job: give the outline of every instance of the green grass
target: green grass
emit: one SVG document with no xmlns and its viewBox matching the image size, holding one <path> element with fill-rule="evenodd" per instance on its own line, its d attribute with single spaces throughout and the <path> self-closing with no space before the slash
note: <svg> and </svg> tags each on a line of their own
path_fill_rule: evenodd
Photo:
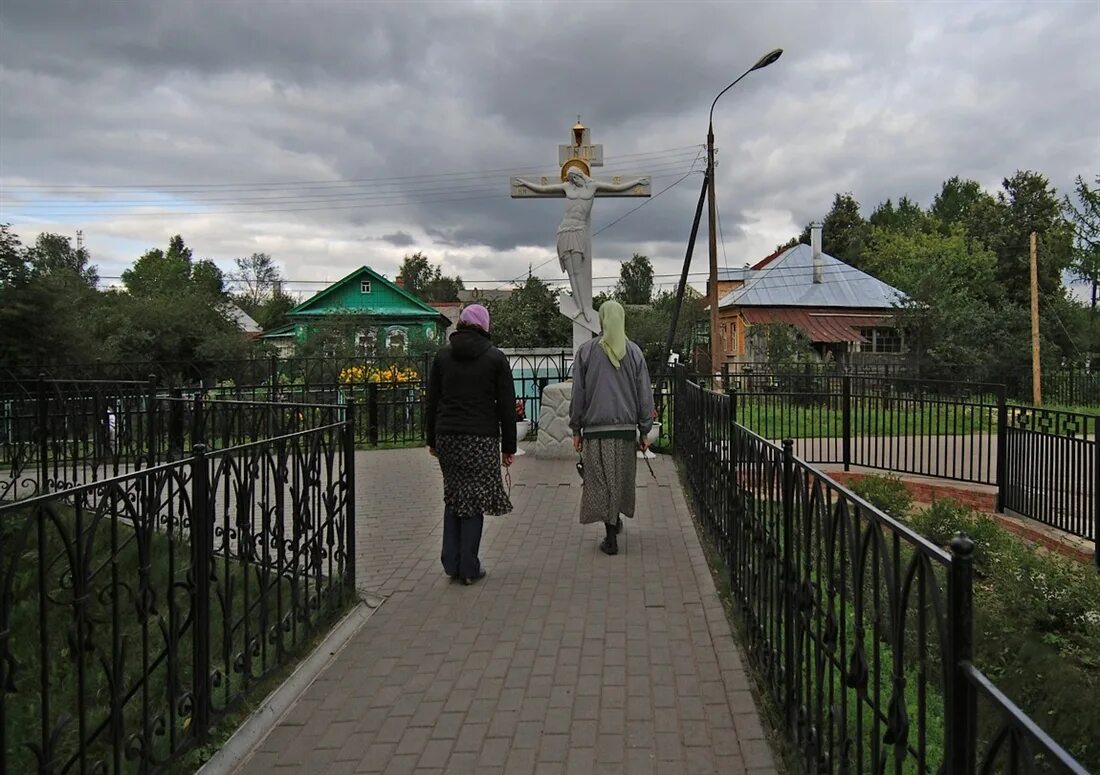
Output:
<svg viewBox="0 0 1100 775">
<path fill-rule="evenodd" d="M 4 562 L 14 562 L 11 623 L 15 692 L 7 694 L 5 719 L 9 771 L 28 772 L 38 768 L 25 743 L 41 743 L 41 643 L 46 644 L 50 730 L 55 731 L 56 765 L 63 766 L 80 748 L 80 719 L 84 720 L 86 740 L 111 718 L 112 685 L 116 686 L 123 740 L 122 772 L 138 772 L 139 764 L 124 753 L 146 739 L 152 755 L 161 760 L 191 744 L 187 694 L 191 689 L 194 651 L 189 572 L 189 544 L 177 532 L 136 531 L 126 519 L 101 519 L 52 502 L 36 514 L 20 509 L 3 514 L 1 546 L 11 548 L 27 528 L 26 539 L 18 558 L 9 554 Z M 347 604 L 341 587 L 320 598 L 305 622 L 305 598 L 315 590 L 301 578 L 277 576 L 216 556 L 210 603 L 210 667 L 221 678 L 213 690 L 213 717 L 234 709 L 279 665 L 289 664 Z M 87 568 L 85 632 L 74 629 L 73 565 Z M 116 765 L 108 727 L 86 749 L 88 765 L 102 760 L 110 771 Z M 40 594 L 39 556 L 45 556 L 45 595 Z M 45 520 L 45 545 L 39 546 L 38 520 Z M 280 622 L 274 614 L 280 599 L 285 617 Z"/>
<path fill-rule="evenodd" d="M 872 436 L 928 436 L 969 434 L 981 432 L 993 433 L 996 427 L 996 411 L 980 407 L 947 406 L 931 402 L 922 404 L 905 401 L 896 409 L 867 408 L 853 401 L 850 427 L 851 437 Z M 805 405 L 788 401 L 746 399 L 740 398 L 737 405 L 737 422 L 768 439 L 791 438 L 838 438 L 843 436 L 843 414 L 838 399 L 825 404 Z"/>
</svg>

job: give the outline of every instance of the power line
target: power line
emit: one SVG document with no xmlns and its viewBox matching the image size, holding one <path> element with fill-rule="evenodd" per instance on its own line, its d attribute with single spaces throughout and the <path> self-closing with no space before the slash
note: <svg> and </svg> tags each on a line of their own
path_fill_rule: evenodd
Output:
<svg viewBox="0 0 1100 775">
<path fill-rule="evenodd" d="M 148 189 L 196 189 L 253 188 L 307 186 L 333 186 L 394 181 L 407 181 L 455 177 L 481 176 L 501 173 L 548 169 L 548 165 L 518 165 L 494 169 L 395 176 L 381 176 L 340 180 L 277 181 L 241 183 L 209 183 L 75 184 L 4 184 L 4 188 L 23 190 L 101 190 Z M 608 160 L 618 161 L 624 159 L 640 160 L 695 150 L 698 146 L 692 145 L 660 150 L 608 156 Z"/>
<path fill-rule="evenodd" d="M 771 277 L 781 276 L 792 277 L 812 273 L 812 267 L 781 267 L 758 270 L 745 270 L 757 273 L 753 280 L 767 273 Z M 876 279 L 856 268 L 845 265 L 833 265 L 823 269 L 822 276 L 853 274 L 857 274 Z M 280 282 L 294 284 L 314 284 L 327 285 L 336 281 L 297 278 L 284 278 Z M 463 278 L 463 283 L 477 283 L 492 284 L 513 282 L 513 279 Z M 680 278 L 680 272 L 655 273 L 653 278 Z M 593 277 L 594 280 L 619 280 L 618 276 L 609 275 Z M 709 272 L 705 270 L 691 271 L 688 276 L 708 276 Z M 118 275 L 100 275 L 101 279 L 121 279 Z M 558 281 L 565 282 L 566 278 L 541 278 L 549 281 Z M 841 282 L 847 280 L 831 280 L 827 282 Z M 231 278 L 227 278 L 229 282 L 238 282 Z M 525 272 L 520 278 L 527 276 Z"/>
<path fill-rule="evenodd" d="M 124 217 L 206 216 L 217 215 L 251 215 L 275 213 L 370 209 L 390 207 L 497 199 L 507 197 L 507 193 L 498 191 L 497 193 L 481 195 L 443 196 L 418 199 L 415 194 L 407 195 L 403 200 L 379 202 L 367 202 L 348 204 L 333 204 L 318 206 L 267 208 L 260 207 L 246 210 L 229 210 L 214 208 L 208 210 L 187 212 L 164 208 L 152 211 L 132 212 L 105 212 L 61 213 L 61 215 L 82 215 L 89 218 Z M 665 175 L 653 175 L 654 180 L 672 177 L 679 172 Z M 193 206 L 200 203 L 183 203 L 179 206 Z M 0 204 L 0 214 L 4 211 Z"/>
<path fill-rule="evenodd" d="M 179 202 L 160 199 L 108 199 L 97 201 L 44 201 L 7 198 L 10 206 L 26 209 L 93 209 L 111 207 L 160 207 L 165 208 L 224 203 L 247 205 L 260 205 L 272 203 L 308 203 L 328 201 L 340 201 L 386 199 L 404 196 L 424 196 L 491 193 L 500 191 L 500 186 L 494 183 L 477 185 L 464 181 L 454 185 L 443 182 L 430 181 L 413 187 L 391 190 L 362 191 L 349 189 L 333 193 L 333 189 L 326 189 L 320 194 L 301 195 L 274 190 L 263 193 L 272 195 L 210 196 L 204 193 Z M 663 175 L 677 173 L 684 168 L 687 157 L 681 160 L 673 160 L 646 168 L 649 174 Z M 612 174 L 624 176 L 642 174 L 642 170 L 615 170 Z M 5 198 L 0 191 L 0 202 Z"/>
</svg>

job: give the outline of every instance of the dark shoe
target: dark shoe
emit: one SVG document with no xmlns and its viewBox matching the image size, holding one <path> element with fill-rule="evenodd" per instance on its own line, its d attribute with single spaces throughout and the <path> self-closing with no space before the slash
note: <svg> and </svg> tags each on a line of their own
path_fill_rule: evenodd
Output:
<svg viewBox="0 0 1100 775">
<path fill-rule="evenodd" d="M 618 553 L 617 538 L 615 534 L 611 533 L 602 541 L 599 548 L 607 555 L 615 555 Z"/>
<path fill-rule="evenodd" d="M 460 577 L 458 573 L 451 574 L 447 573 L 449 574 L 446 574 L 452 582 L 460 580 Z"/>
<path fill-rule="evenodd" d="M 617 519 L 615 526 L 615 534 L 621 534 L 623 529 L 624 525 L 621 515 Z"/>
<path fill-rule="evenodd" d="M 485 569 L 481 569 L 476 576 L 472 577 L 462 577 L 462 583 L 468 586 L 473 584 L 477 581 L 483 578 L 487 575 L 487 571 Z"/>
</svg>

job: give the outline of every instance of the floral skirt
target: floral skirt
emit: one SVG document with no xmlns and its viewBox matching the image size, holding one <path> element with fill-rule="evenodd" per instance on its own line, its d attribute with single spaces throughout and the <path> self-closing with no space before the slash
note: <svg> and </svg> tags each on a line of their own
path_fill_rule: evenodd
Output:
<svg viewBox="0 0 1100 775">
<path fill-rule="evenodd" d="M 467 435 L 439 435 L 436 440 L 436 449 L 444 483 L 444 501 L 462 519 L 480 514 L 499 515 L 510 513 L 513 508 L 508 495 L 504 488 L 501 473 L 501 455 L 499 438 L 494 437 Z"/>
</svg>

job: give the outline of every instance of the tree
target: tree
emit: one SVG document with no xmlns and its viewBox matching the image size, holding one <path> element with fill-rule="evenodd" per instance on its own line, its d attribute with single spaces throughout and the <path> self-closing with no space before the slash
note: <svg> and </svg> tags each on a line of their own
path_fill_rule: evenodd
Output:
<svg viewBox="0 0 1100 775">
<path fill-rule="evenodd" d="M 239 306 L 251 315 L 264 303 L 269 299 L 282 282 L 281 274 L 279 268 L 271 256 L 267 253 L 257 252 L 246 258 L 239 257 L 234 260 L 237 270 L 230 275 L 230 280 L 237 284 L 239 288 L 238 292 L 234 295 L 234 299 Z"/>
<path fill-rule="evenodd" d="M 956 224 L 948 236 L 937 232 L 905 233 L 878 227 L 872 230 L 873 247 L 866 270 L 905 293 L 896 316 L 908 349 L 924 363 L 949 367 L 964 364 L 977 368 L 969 376 L 988 379 L 1002 365 L 1016 335 L 1022 312 L 1019 306 L 1007 303 L 1002 290 L 996 281 L 997 256 L 977 242 L 968 239 L 961 224 Z"/>
<path fill-rule="evenodd" d="M 896 208 L 891 199 L 888 199 L 877 207 L 868 220 L 870 226 L 910 233 L 914 233 L 928 229 L 931 224 L 928 216 L 917 203 L 904 196 L 899 199 Z"/>
<path fill-rule="evenodd" d="M 1095 310 L 1097 305 L 1098 289 L 1100 285 L 1100 173 L 1095 178 L 1096 189 L 1091 189 L 1086 181 L 1080 176 L 1076 177 L 1075 186 L 1076 204 L 1066 195 L 1063 204 L 1066 216 L 1073 226 L 1074 249 L 1071 267 L 1074 274 L 1091 286 L 1091 308 Z"/>
<path fill-rule="evenodd" d="M 850 192 L 843 194 L 837 193 L 831 208 L 822 221 L 822 251 L 852 266 L 861 267 L 868 234 L 868 225 L 861 216 L 859 203 L 854 198 Z M 811 240 L 811 230 L 808 224 L 804 229 L 797 242 L 809 244 Z M 786 246 L 794 246 L 789 241 Z"/>
<path fill-rule="evenodd" d="M 27 278 L 28 270 L 25 261 L 24 249 L 20 239 L 11 229 L 10 224 L 4 223 L 0 225 L 0 288 L 24 282 Z"/>
<path fill-rule="evenodd" d="M 254 253 L 247 258 L 235 258 L 237 270 L 229 277 L 241 288 L 233 297 L 235 303 L 248 314 L 265 330 L 278 326 L 282 323 L 287 312 L 296 305 L 295 299 L 283 290 L 283 282 L 278 265 L 270 255 L 265 253 Z"/>
<path fill-rule="evenodd" d="M 121 276 L 127 292 L 108 292 L 101 314 L 95 322 L 97 333 L 117 358 L 162 361 L 185 361 L 199 364 L 216 359 L 240 357 L 247 352 L 248 344 L 235 325 L 223 314 L 226 298 L 223 272 L 211 261 L 206 259 L 195 261 L 191 250 L 177 234 L 170 241 L 167 250 L 154 249 L 146 252 Z"/>
<path fill-rule="evenodd" d="M 402 280 L 404 289 L 423 300 L 439 302 L 458 301 L 458 291 L 464 288 L 461 278 L 457 276 L 453 278 L 443 275 L 441 266 L 433 265 L 423 253 L 419 251 L 413 254 L 404 256 L 398 275 Z"/>
<path fill-rule="evenodd" d="M 95 288 L 98 279 L 95 267 L 90 265 L 87 250 L 73 248 L 69 237 L 47 233 L 40 234 L 33 245 L 25 247 L 6 224 L 0 227 L 0 363 L 38 368 L 53 363 L 85 359 L 98 354 L 100 346 L 90 333 L 88 319 L 94 315 L 99 295 Z"/>
<path fill-rule="evenodd" d="M 277 327 L 285 323 L 287 313 L 298 304 L 296 299 L 284 291 L 280 280 L 273 289 L 269 298 L 256 310 L 255 314 L 249 313 L 261 328 L 265 330 Z"/>
<path fill-rule="evenodd" d="M 621 264 L 620 277 L 615 288 L 614 297 L 623 304 L 649 304 L 651 300 L 654 280 L 654 273 L 652 265 L 647 256 L 635 253 L 631 259 Z"/>
<path fill-rule="evenodd" d="M 1061 296 L 1064 291 L 1062 272 L 1071 266 L 1073 258 L 1073 231 L 1063 212 L 1063 204 L 1044 176 L 1033 171 L 1020 171 L 1003 181 L 1003 190 L 997 195 L 997 205 L 1002 214 L 1000 233 L 986 244 L 998 254 L 998 278 L 1010 299 L 1023 303 L 1030 298 L 1030 234 L 1035 231 L 1038 236 L 1038 281 L 1040 294 L 1046 297 Z"/>
<path fill-rule="evenodd" d="M 465 288 L 461 276 L 450 277 L 441 275 L 441 270 L 437 268 L 435 276 L 429 284 L 426 291 L 426 300 L 433 302 L 457 302 L 459 298 L 459 292 Z"/>
<path fill-rule="evenodd" d="M 803 330 L 789 323 L 767 323 L 749 326 L 748 337 L 752 351 L 768 363 L 771 371 L 780 372 L 794 365 L 814 358 L 815 354 L 809 337 Z"/>
<path fill-rule="evenodd" d="M 490 301 L 488 305 L 492 319 L 494 340 L 499 347 L 567 347 L 571 337 L 571 322 L 557 310 L 557 292 L 541 279 L 529 274 L 523 285 L 517 286 L 508 297 Z"/>
<path fill-rule="evenodd" d="M 418 251 L 415 253 L 404 257 L 399 270 L 399 276 L 403 281 L 403 286 L 405 290 L 419 297 L 423 298 L 427 288 L 437 275 L 438 268 L 433 266 L 422 252 Z"/>
<path fill-rule="evenodd" d="M 940 193 L 935 196 L 929 213 L 938 223 L 940 230 L 945 234 L 950 233 L 954 225 L 961 225 L 971 237 L 975 236 L 972 232 L 972 216 L 982 208 L 994 203 L 993 197 L 986 193 L 975 180 L 961 180 L 958 176 L 954 176 L 943 183 Z"/>
<path fill-rule="evenodd" d="M 122 280 L 128 292 L 135 297 L 147 297 L 173 295 L 186 291 L 191 285 L 193 279 L 197 281 L 197 286 L 217 294 L 221 293 L 223 282 L 220 270 L 209 261 L 200 261 L 196 278 L 195 274 L 196 266 L 193 262 L 191 249 L 187 247 L 180 235 L 175 235 L 169 242 L 168 250 L 153 249 L 142 255 L 131 268 L 122 272 Z"/>
</svg>

